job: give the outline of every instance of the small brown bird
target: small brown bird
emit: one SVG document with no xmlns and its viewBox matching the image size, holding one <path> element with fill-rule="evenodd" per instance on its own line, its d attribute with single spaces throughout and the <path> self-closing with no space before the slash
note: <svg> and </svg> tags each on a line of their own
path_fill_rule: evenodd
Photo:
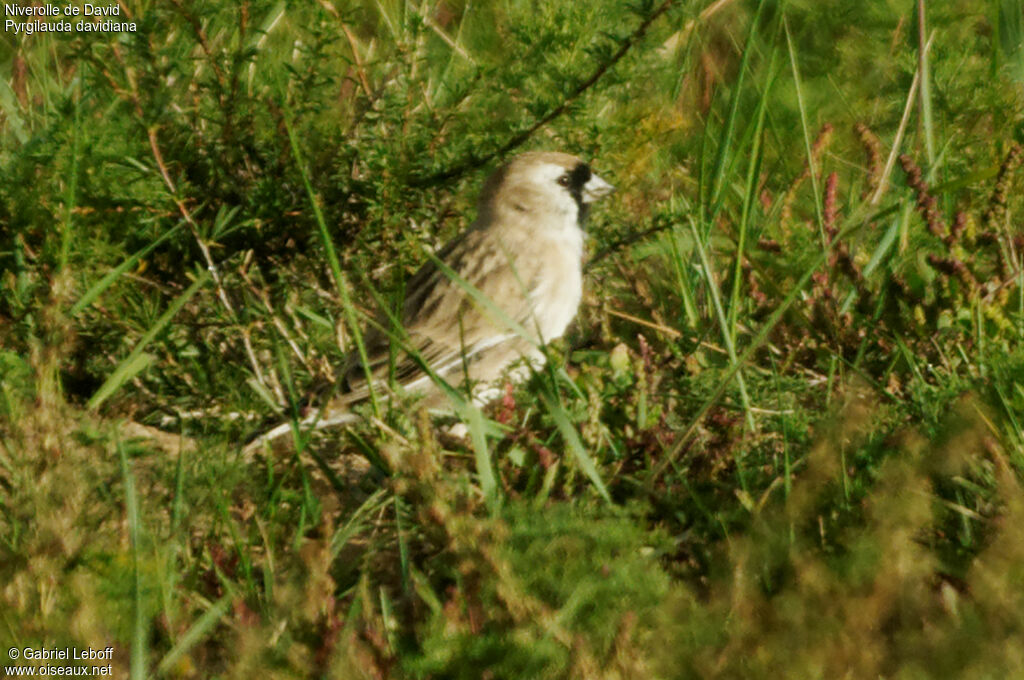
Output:
<svg viewBox="0 0 1024 680">
<path fill-rule="evenodd" d="M 408 393 L 421 394 L 427 408 L 443 407 L 447 399 L 421 364 L 451 384 L 465 386 L 467 379 L 475 403 L 486 404 L 500 392 L 499 378 L 519 382 L 545 363 L 542 344 L 561 337 L 575 316 L 582 297 L 583 223 L 591 203 L 615 190 L 577 157 L 557 152 L 529 152 L 516 157 L 489 177 L 480 194 L 477 220 L 421 266 L 408 283 L 401 318 L 405 338 L 393 346 L 392 336 L 402 337 L 401 331 L 384 332 L 394 325 L 383 316 L 364 338 L 375 392 L 386 394 L 393 383 Z M 318 428 L 354 421 L 351 406 L 368 398 L 365 369 L 357 352 L 351 354 L 344 374 L 347 391 L 303 423 Z M 264 433 L 245 448 L 251 451 L 291 431 L 288 423 Z"/>
</svg>

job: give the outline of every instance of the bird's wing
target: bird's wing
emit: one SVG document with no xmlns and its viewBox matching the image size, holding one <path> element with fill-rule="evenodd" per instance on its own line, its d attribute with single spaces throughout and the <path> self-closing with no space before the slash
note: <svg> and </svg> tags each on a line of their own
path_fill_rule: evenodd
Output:
<svg viewBox="0 0 1024 680">
<path fill-rule="evenodd" d="M 539 271 L 527 258 L 517 257 L 517 253 L 490 230 L 472 230 L 463 234 L 437 253 L 436 259 L 426 262 L 409 281 L 402 315 L 405 335 L 402 343 L 395 344 L 393 374 L 391 368 L 392 343 L 388 333 L 375 329 L 366 335 L 367 356 L 375 384 L 387 384 L 390 372 L 395 382 L 409 388 L 415 388 L 428 378 L 421 366 L 421 361 L 442 377 L 460 373 L 464 365 L 485 349 L 526 332 L 531 335 L 532 306 L 530 300 Z M 346 401 L 356 401 L 366 397 L 366 374 L 359 356 L 351 356 L 345 375 L 351 392 Z M 480 292 L 492 305 L 482 304 L 468 291 L 469 286 Z M 441 262 L 463 281 L 454 280 L 436 261 Z"/>
</svg>

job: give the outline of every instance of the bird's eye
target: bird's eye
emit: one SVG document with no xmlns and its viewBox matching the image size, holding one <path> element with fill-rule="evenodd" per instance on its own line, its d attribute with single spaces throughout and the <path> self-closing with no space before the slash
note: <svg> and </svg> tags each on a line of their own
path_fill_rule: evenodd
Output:
<svg viewBox="0 0 1024 680">
<path fill-rule="evenodd" d="M 564 187 L 568 187 L 570 182 L 570 178 L 568 174 L 564 174 L 558 178 L 557 182 L 560 186 Z"/>
</svg>

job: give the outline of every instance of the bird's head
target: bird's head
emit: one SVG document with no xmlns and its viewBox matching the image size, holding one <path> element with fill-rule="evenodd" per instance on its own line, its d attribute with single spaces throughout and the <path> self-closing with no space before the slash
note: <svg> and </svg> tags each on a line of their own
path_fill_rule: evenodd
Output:
<svg viewBox="0 0 1024 680">
<path fill-rule="evenodd" d="M 479 204 L 480 220 L 506 219 L 520 216 L 535 219 L 556 219 L 562 223 L 576 227 L 582 225 L 591 203 L 615 190 L 613 186 L 592 172 L 588 164 L 573 155 L 555 152 L 530 152 L 519 155 L 490 176 L 481 193 Z"/>
</svg>

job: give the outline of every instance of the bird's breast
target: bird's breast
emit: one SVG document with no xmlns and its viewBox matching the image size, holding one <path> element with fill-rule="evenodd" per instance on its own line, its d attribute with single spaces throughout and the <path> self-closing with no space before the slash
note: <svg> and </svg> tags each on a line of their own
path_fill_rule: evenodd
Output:
<svg viewBox="0 0 1024 680">
<path fill-rule="evenodd" d="M 562 336 L 575 317 L 582 297 L 583 284 L 582 269 L 582 235 L 578 247 L 566 247 L 566 244 L 552 244 L 551 248 L 545 251 L 545 261 L 531 296 L 532 300 L 536 323 L 540 331 L 543 341 L 550 341 Z"/>
</svg>

